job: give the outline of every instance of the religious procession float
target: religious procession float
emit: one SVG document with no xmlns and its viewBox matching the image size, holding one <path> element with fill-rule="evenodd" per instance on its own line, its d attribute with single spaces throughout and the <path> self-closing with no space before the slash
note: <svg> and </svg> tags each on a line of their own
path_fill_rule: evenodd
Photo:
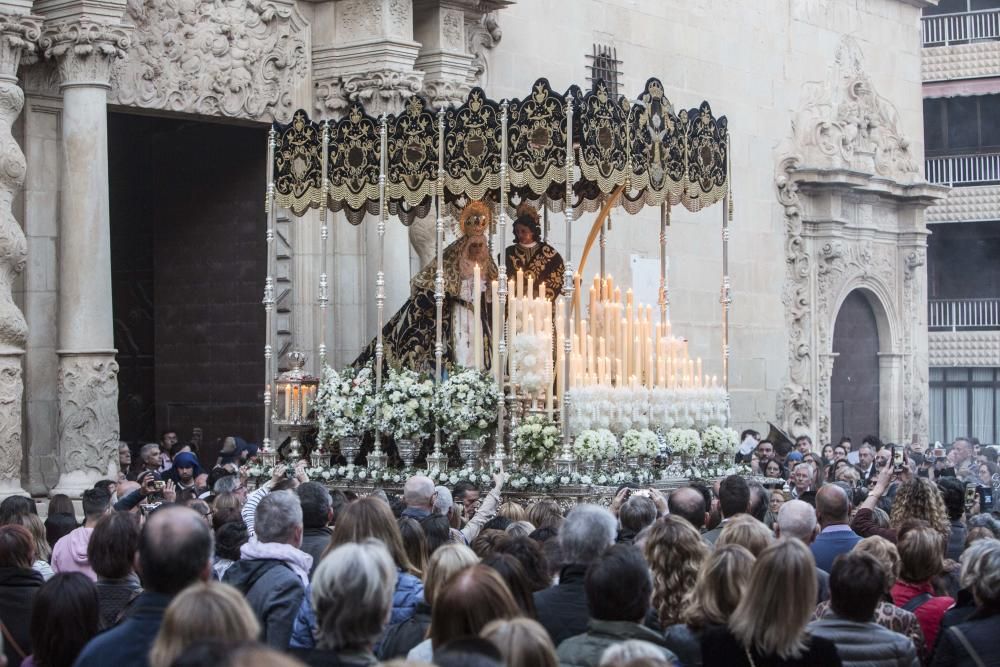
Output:
<svg viewBox="0 0 1000 667">
<path fill-rule="evenodd" d="M 252 473 L 265 477 L 278 460 L 308 458 L 310 476 L 336 485 L 392 487 L 420 470 L 445 483 L 465 479 L 485 481 L 501 466 L 511 475 L 507 488 L 528 493 L 591 495 L 625 484 L 667 485 L 691 478 L 715 478 L 740 471 L 732 463 L 738 436 L 728 425 L 729 310 L 728 229 L 733 217 L 728 124 L 703 101 L 698 108 L 674 110 L 659 79 L 651 78 L 637 97 L 613 96 L 601 80 L 585 92 L 574 86 L 561 95 L 540 78 L 524 99 L 493 101 L 476 87 L 459 107 L 434 109 L 419 95 L 409 98 L 398 115 L 369 116 L 361 104 L 351 105 L 340 120 L 316 122 L 299 110 L 288 125 L 273 124 L 268 142 L 266 322 L 264 415 L 265 439 Z M 697 211 L 722 202 L 721 369 L 708 369 L 690 356 L 686 337 L 671 326 L 667 270 L 667 233 L 672 206 Z M 378 239 L 376 290 L 378 335 L 349 368 L 327 366 L 328 246 L 330 211 L 357 225 L 372 216 Z M 304 355 L 290 353 L 290 369 L 275 368 L 275 219 L 278 206 L 298 216 L 316 207 L 320 217 L 318 308 L 320 312 L 319 378 L 306 373 Z M 658 303 L 642 304 L 605 272 L 604 252 L 610 211 L 619 208 L 633 214 L 646 205 L 660 209 Z M 384 238 L 387 224 L 407 224 L 430 215 L 435 219 L 435 260 L 411 279 L 411 297 L 386 320 Z M 572 237 L 585 213 L 595 213 L 577 271 L 572 260 Z M 564 216 L 565 237 L 558 252 L 549 233 L 549 214 Z M 592 281 L 584 279 L 587 257 L 597 243 L 601 266 Z M 444 245 L 448 228 L 457 239 Z"/>
</svg>

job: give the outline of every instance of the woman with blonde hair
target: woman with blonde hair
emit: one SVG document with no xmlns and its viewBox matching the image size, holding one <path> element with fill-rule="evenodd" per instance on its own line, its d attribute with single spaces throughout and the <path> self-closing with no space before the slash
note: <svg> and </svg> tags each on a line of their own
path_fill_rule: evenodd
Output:
<svg viewBox="0 0 1000 667">
<path fill-rule="evenodd" d="M 404 657 L 427 637 L 427 631 L 430 625 L 433 605 L 436 598 L 446 581 L 461 571 L 478 563 L 480 559 L 468 546 L 455 543 L 444 545 L 435 551 L 429 560 L 425 571 L 423 600 L 418 604 L 414 615 L 405 621 L 390 627 L 379 649 L 379 657 L 383 660 L 399 657 Z"/>
<path fill-rule="evenodd" d="M 754 555 L 743 546 L 736 544 L 718 545 L 700 568 L 695 586 L 686 598 L 681 622 L 666 628 L 664 634 L 664 644 L 677 655 L 681 663 L 689 667 L 699 667 L 702 663 L 700 640 L 705 628 L 726 624 L 746 591 L 755 559 Z"/>
<path fill-rule="evenodd" d="M 35 546 L 35 559 L 32 568 L 42 575 L 43 579 L 47 581 L 53 577 L 55 573 L 49 563 L 52 551 L 46 537 L 46 531 L 44 523 L 37 514 L 21 514 L 16 517 L 12 523 L 20 524 L 30 532 L 34 540 Z"/>
<path fill-rule="evenodd" d="M 701 643 L 704 665 L 726 665 L 754 667 L 781 665 L 840 666 L 841 662 L 833 642 L 806 634 L 806 626 L 814 609 L 817 590 L 815 562 L 808 547 L 798 539 L 784 538 L 767 547 L 758 557 L 753 567 L 747 589 L 726 626 L 706 628 Z"/>
<path fill-rule="evenodd" d="M 497 647 L 503 656 L 505 663 L 510 666 L 559 667 L 553 643 L 546 630 L 536 620 L 524 618 L 493 620 L 485 626 L 480 633 L 480 637 L 487 639 Z"/>
<path fill-rule="evenodd" d="M 684 597 L 694 588 L 700 567 L 709 554 L 709 549 L 696 529 L 687 520 L 671 515 L 667 515 L 653 524 L 648 530 L 643 550 L 643 554 L 652 571 L 653 587 L 652 607 L 656 616 L 647 620 L 648 625 L 665 628 L 681 621 Z"/>
<path fill-rule="evenodd" d="M 746 514 L 740 514 L 726 522 L 716 542 L 716 547 L 727 545 L 736 545 L 743 546 L 756 558 L 762 551 L 774 541 L 774 535 L 763 523 Z"/>
<path fill-rule="evenodd" d="M 234 588 L 225 584 L 210 581 L 189 586 L 176 596 L 166 609 L 162 622 L 149 654 L 149 667 L 167 667 L 191 645 L 198 641 L 220 638 L 235 642 L 256 640 L 260 631 L 259 623 L 245 598 Z"/>
</svg>

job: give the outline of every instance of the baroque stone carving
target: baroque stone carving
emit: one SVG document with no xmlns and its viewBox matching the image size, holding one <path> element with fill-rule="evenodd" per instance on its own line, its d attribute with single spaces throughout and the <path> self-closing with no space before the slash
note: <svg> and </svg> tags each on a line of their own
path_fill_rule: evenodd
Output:
<svg viewBox="0 0 1000 667">
<path fill-rule="evenodd" d="M 64 476 L 77 472 L 105 474 L 111 457 L 116 450 L 119 437 L 119 427 L 117 407 L 118 391 L 117 377 L 118 365 L 113 356 L 104 353 L 65 355 L 61 357 L 59 371 L 59 440 L 62 450 L 60 458 Z"/>
<path fill-rule="evenodd" d="M 160 2 L 153 0 L 128 0 L 127 17 L 135 26 L 134 43 L 127 56 L 113 72 L 112 102 L 124 105 L 227 117 L 287 121 L 294 110 L 293 89 L 309 72 L 304 22 L 290 3 L 261 0 L 190 1 L 186 3 Z"/>
<path fill-rule="evenodd" d="M 6 491 L 18 491 L 20 487 L 19 479 L 22 456 L 21 446 L 22 424 L 22 406 L 23 386 L 20 355 L 0 355 L 0 495 Z"/>
<path fill-rule="evenodd" d="M 858 46 L 850 37 L 842 39 L 828 82 L 804 84 L 802 108 L 795 116 L 791 145 L 779 163 L 775 177 L 778 201 L 784 207 L 786 271 L 783 299 L 788 335 L 789 376 L 778 398 L 778 418 L 792 433 L 808 432 L 821 442 L 830 442 L 830 380 L 835 357 L 832 353 L 833 328 L 840 302 L 851 289 L 864 288 L 878 302 L 889 324 L 879 347 L 902 359 L 897 372 L 887 362 L 884 381 L 890 382 L 893 405 L 886 408 L 894 435 L 927 434 L 925 333 L 926 279 L 920 268 L 925 263 L 924 233 L 900 233 L 897 220 L 896 191 L 886 188 L 884 197 L 874 203 L 855 173 L 866 173 L 873 182 L 903 184 L 912 187 L 921 182 L 907 140 L 899 134 L 893 105 L 875 93 Z M 844 222 L 834 225 L 827 219 L 805 220 L 814 195 L 808 188 L 814 181 L 824 187 L 819 197 L 837 197 Z M 842 170 L 855 172 L 850 180 L 825 180 Z M 841 234 L 841 226 L 849 226 L 858 233 Z"/>
<path fill-rule="evenodd" d="M 486 56 L 487 51 L 494 48 L 501 40 L 502 34 L 497 17 L 496 12 L 487 12 L 477 21 L 466 23 L 466 47 L 473 56 L 473 61 L 469 76 L 470 86 L 479 86 L 484 88 L 488 86 L 488 64 Z"/>
<path fill-rule="evenodd" d="M 840 43 L 828 81 L 807 83 L 804 87 L 804 102 L 793 124 L 795 139 L 804 165 L 810 167 L 845 169 L 873 173 L 902 182 L 911 182 L 919 178 L 919 165 L 912 151 L 909 139 L 903 135 L 898 126 L 898 114 L 892 103 L 877 93 L 865 68 L 863 55 L 857 43 L 850 37 L 844 37 Z"/>
<path fill-rule="evenodd" d="M 343 92 L 350 101 L 360 101 L 370 115 L 377 116 L 383 113 L 397 113 L 402 108 L 403 100 L 420 91 L 423 77 L 422 72 L 414 71 L 382 70 L 349 75 L 343 78 L 342 84 Z"/>
<path fill-rule="evenodd" d="M 110 82 L 112 68 L 116 60 L 122 58 L 129 46 L 129 34 L 125 28 L 98 22 L 88 19 L 77 19 L 47 24 L 39 42 L 40 46 L 44 51 L 45 57 L 56 61 L 62 84 L 83 83 L 108 86 Z"/>
</svg>

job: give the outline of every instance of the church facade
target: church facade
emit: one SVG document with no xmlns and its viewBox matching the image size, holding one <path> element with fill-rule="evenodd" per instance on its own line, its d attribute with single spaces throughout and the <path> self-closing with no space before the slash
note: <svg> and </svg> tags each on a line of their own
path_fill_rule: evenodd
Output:
<svg viewBox="0 0 1000 667">
<path fill-rule="evenodd" d="M 928 437 L 928 355 L 925 209 L 948 191 L 923 179 L 920 15 L 934 0 L 698 0 L 319 0 L 36 0 L 0 2 L 0 157 L 0 493 L 78 493 L 111 471 L 118 441 L 147 442 L 168 426 L 185 438 L 198 427 L 208 442 L 232 434 L 259 441 L 262 431 L 265 148 L 268 122 L 287 122 L 299 107 L 315 118 L 335 118 L 354 100 L 372 113 L 397 112 L 407 96 L 420 92 L 434 105 L 460 104 L 475 85 L 495 99 L 525 96 L 536 78 L 546 77 L 557 91 L 601 77 L 632 98 L 651 76 L 659 77 L 674 105 L 688 109 L 705 100 L 729 119 L 734 205 L 730 231 L 730 281 L 722 284 L 722 207 L 674 212 L 668 232 L 670 319 L 711 373 L 722 373 L 722 298 L 732 298 L 729 355 L 732 424 L 736 429 L 772 422 L 820 442 L 875 431 L 886 441 Z M 348 364 L 375 334 L 375 226 L 332 215 L 327 349 L 334 364 Z M 320 224 L 315 210 L 302 217 L 278 214 L 276 277 L 279 355 L 301 349 L 317 369 Z M 659 212 L 613 210 L 603 261 L 618 283 L 655 295 Z M 386 236 L 386 311 L 391 313 L 409 296 L 409 275 L 432 258 L 434 225 L 429 218 L 406 227 L 391 219 Z M 562 213 L 546 215 L 550 242 L 562 251 Z M 578 259 L 593 213 L 581 216 L 572 255 Z M 599 269 L 592 253 L 583 282 Z"/>
</svg>

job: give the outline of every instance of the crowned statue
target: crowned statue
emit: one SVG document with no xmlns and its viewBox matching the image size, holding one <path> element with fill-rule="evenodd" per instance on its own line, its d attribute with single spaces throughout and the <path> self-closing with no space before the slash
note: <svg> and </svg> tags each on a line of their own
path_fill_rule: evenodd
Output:
<svg viewBox="0 0 1000 667">
<path fill-rule="evenodd" d="M 465 206 L 460 217 L 460 237 L 443 249 L 443 281 L 444 295 L 442 317 L 443 360 L 447 364 L 470 367 L 475 365 L 476 344 L 474 312 L 479 311 L 482 333 L 479 353 L 486 369 L 491 366 L 491 340 L 489 292 L 488 287 L 498 274 L 497 266 L 489 254 L 486 235 L 490 230 L 492 216 L 490 208 L 484 202 L 474 201 Z M 436 316 L 435 291 L 436 262 L 432 261 L 411 279 L 411 296 L 382 329 L 384 363 L 390 367 L 411 369 L 420 372 L 433 372 L 435 364 Z M 375 359 L 376 340 L 373 340 L 355 361 L 356 367 Z M 479 309 L 473 305 L 479 299 Z"/>
<path fill-rule="evenodd" d="M 564 263 L 560 254 L 549 244 L 542 240 L 538 211 L 528 203 L 522 203 L 517 210 L 513 225 L 516 242 L 505 249 L 506 272 L 509 277 L 514 278 L 519 270 L 523 272 L 524 276 L 533 278 L 534 285 L 544 286 L 546 299 L 553 302 L 563 290 Z"/>
</svg>

